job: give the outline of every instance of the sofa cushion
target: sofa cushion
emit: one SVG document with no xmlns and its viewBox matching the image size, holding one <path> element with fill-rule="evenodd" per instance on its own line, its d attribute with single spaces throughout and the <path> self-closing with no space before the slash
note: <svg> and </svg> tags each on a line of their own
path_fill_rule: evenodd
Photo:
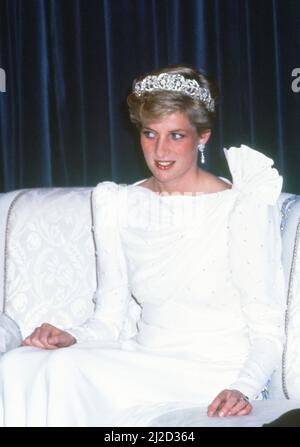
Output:
<svg viewBox="0 0 300 447">
<path fill-rule="evenodd" d="M 5 274 L 4 292 L 5 312 L 19 324 L 23 338 L 31 333 L 34 328 L 44 322 L 48 322 L 63 328 L 80 324 L 90 316 L 93 310 L 93 295 L 96 288 L 95 261 L 95 252 L 91 235 L 91 211 L 90 198 L 91 188 L 40 188 L 23 191 L 14 202 L 10 210 L 6 232 Z"/>
</svg>

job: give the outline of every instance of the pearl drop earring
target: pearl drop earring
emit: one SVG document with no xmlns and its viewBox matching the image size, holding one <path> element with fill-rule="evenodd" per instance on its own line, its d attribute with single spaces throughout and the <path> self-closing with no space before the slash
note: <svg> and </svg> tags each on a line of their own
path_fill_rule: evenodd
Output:
<svg viewBox="0 0 300 447">
<path fill-rule="evenodd" d="M 200 158 L 201 164 L 203 164 L 205 163 L 205 157 L 204 152 L 205 148 L 205 144 L 201 143 L 198 146 L 198 150 L 200 151 L 201 155 L 201 160 Z"/>
</svg>

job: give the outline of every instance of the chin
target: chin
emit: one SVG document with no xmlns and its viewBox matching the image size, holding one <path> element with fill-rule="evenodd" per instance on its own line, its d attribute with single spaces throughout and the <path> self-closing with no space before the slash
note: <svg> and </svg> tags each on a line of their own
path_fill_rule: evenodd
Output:
<svg viewBox="0 0 300 447">
<path fill-rule="evenodd" d="M 156 179 L 163 183 L 165 183 L 171 181 L 176 180 L 176 176 L 172 175 L 171 175 L 168 173 L 154 172 L 153 175 Z"/>
</svg>

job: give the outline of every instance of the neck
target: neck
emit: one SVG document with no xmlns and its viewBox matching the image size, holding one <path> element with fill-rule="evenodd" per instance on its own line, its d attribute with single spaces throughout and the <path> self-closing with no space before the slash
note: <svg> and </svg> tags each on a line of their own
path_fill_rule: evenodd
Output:
<svg viewBox="0 0 300 447">
<path fill-rule="evenodd" d="M 176 180 L 169 182 L 164 183 L 159 181 L 154 177 L 152 177 L 152 182 L 151 189 L 155 192 L 159 194 L 185 194 L 183 193 L 194 194 L 199 192 L 199 185 L 201 181 L 201 177 L 203 176 L 203 172 L 200 168 L 196 168 L 195 175 L 189 176 L 188 180 Z"/>
</svg>

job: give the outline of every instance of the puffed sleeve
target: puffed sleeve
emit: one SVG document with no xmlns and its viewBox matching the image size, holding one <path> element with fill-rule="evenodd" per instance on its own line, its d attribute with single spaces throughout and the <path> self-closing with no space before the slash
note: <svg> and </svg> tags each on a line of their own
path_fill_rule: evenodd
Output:
<svg viewBox="0 0 300 447">
<path fill-rule="evenodd" d="M 227 151 L 226 155 L 233 179 L 233 189 L 236 189 L 238 197 L 229 222 L 230 236 L 230 243 L 229 248 L 232 279 L 240 295 L 242 312 L 247 326 L 250 344 L 248 356 L 235 383 L 231 384 L 231 388 L 239 390 L 250 398 L 256 397 L 264 387 L 275 370 L 280 367 L 284 334 L 285 288 L 281 257 L 280 212 L 277 203 L 277 199 L 281 191 L 282 179 L 276 170 L 272 168 L 273 161 L 258 152 L 243 146 L 241 148 Z"/>
<path fill-rule="evenodd" d="M 85 323 L 78 327 L 67 329 L 74 336 L 78 342 L 94 340 L 106 342 L 107 341 L 118 341 L 126 319 L 126 314 L 129 302 L 132 298 L 128 285 L 127 268 L 122 246 L 118 225 L 118 185 L 112 182 L 102 182 L 93 191 L 93 199 L 94 239 L 95 239 L 97 263 L 97 288 L 94 296 L 95 310 L 93 315 Z"/>
</svg>

